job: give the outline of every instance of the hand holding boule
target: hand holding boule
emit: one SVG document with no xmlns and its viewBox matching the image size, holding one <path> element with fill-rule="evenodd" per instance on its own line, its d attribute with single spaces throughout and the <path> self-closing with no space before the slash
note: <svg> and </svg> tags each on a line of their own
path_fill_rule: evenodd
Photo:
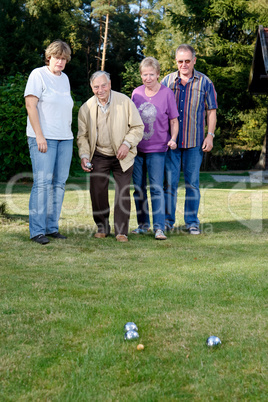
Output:
<svg viewBox="0 0 268 402">
<path fill-rule="evenodd" d="M 82 169 L 86 172 L 90 172 L 93 168 L 93 164 L 91 164 L 87 158 L 82 158 L 81 161 L 81 165 Z"/>
</svg>

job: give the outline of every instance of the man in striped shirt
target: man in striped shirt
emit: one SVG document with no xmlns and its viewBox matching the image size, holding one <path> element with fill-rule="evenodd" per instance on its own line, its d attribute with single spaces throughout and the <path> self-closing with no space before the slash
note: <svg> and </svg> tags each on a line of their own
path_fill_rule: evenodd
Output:
<svg viewBox="0 0 268 402">
<path fill-rule="evenodd" d="M 213 83 L 208 77 L 194 69 L 196 62 L 196 56 L 195 51 L 190 45 L 182 44 L 176 49 L 176 60 L 179 70 L 166 76 L 161 83 L 171 89 L 174 93 L 178 108 L 179 114 L 179 134 L 177 138 L 177 149 L 168 151 L 166 158 L 165 173 L 165 182 L 164 187 L 165 191 L 166 213 L 165 221 L 166 225 L 166 230 L 172 230 L 175 222 L 175 216 L 177 200 L 177 192 L 180 176 L 181 166 L 183 168 L 186 191 L 184 211 L 184 218 L 186 226 L 190 234 L 200 234 L 198 212 L 200 201 L 199 178 L 200 169 L 204 152 L 210 152 L 213 147 L 213 141 L 216 124 L 217 95 Z M 208 134 L 205 137 L 205 126 L 206 122 Z"/>
</svg>

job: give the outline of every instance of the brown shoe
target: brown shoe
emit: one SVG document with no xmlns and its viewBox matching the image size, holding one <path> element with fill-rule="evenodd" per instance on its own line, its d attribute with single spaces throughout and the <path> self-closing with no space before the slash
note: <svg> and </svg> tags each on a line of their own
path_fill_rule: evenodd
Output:
<svg viewBox="0 0 268 402">
<path fill-rule="evenodd" d="M 128 242 L 128 237 L 126 235 L 122 234 L 118 234 L 116 237 L 116 240 L 119 242 Z"/>
<path fill-rule="evenodd" d="M 100 238 L 98 239 L 103 238 L 107 237 L 107 234 L 106 233 L 98 232 L 94 234 L 95 239 L 96 238 Z"/>
</svg>

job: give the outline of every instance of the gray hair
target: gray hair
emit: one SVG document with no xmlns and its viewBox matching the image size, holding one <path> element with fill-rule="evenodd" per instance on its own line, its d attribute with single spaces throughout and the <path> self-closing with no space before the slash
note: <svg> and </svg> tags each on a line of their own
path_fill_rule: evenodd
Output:
<svg viewBox="0 0 268 402">
<path fill-rule="evenodd" d="M 109 83 L 111 81 L 110 76 L 110 74 L 104 71 L 98 71 L 94 73 L 93 73 L 90 79 L 90 85 L 92 85 L 93 81 L 97 78 L 103 75 L 105 75 L 106 78 Z"/>
<path fill-rule="evenodd" d="M 190 51 L 192 54 L 193 59 L 195 56 L 196 58 L 196 53 L 193 47 L 187 44 L 181 44 L 176 50 L 175 54 L 177 57 L 177 53 L 182 50 L 186 51 Z"/>
</svg>

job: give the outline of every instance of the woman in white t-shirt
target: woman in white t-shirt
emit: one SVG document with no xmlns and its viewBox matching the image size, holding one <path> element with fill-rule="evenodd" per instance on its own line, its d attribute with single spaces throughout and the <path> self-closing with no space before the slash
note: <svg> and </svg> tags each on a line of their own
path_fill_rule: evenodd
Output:
<svg viewBox="0 0 268 402">
<path fill-rule="evenodd" d="M 29 204 L 29 220 L 30 238 L 41 245 L 49 243 L 47 236 L 58 239 L 67 239 L 59 233 L 58 226 L 65 190 L 65 184 L 68 177 L 72 157 L 73 143 L 73 135 L 71 129 L 73 101 L 71 96 L 69 79 L 63 72 L 67 62 L 71 61 L 71 49 L 66 43 L 60 40 L 56 40 L 48 46 L 45 52 L 46 66 L 34 69 L 30 75 L 24 93 L 27 112 L 27 136 L 33 172 L 33 184 Z"/>
</svg>

